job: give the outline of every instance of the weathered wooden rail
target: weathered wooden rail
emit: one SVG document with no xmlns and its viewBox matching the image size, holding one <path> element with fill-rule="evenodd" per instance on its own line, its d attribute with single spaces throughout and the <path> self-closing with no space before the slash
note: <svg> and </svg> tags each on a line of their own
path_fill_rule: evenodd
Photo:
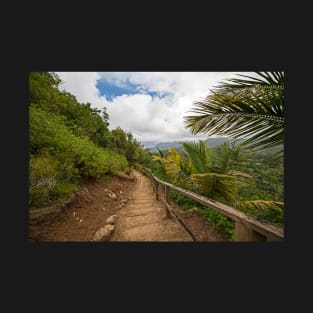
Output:
<svg viewBox="0 0 313 313">
<path fill-rule="evenodd" d="M 170 189 L 174 190 L 195 201 L 205 206 L 215 210 L 233 220 L 235 224 L 235 241 L 264 241 L 268 240 L 275 241 L 280 241 L 284 239 L 284 232 L 283 228 L 278 227 L 270 223 L 257 220 L 256 218 L 249 216 L 242 212 L 236 209 L 193 192 L 181 188 L 159 179 L 154 175 L 150 169 L 146 168 L 142 168 L 142 173 L 148 176 L 153 184 L 157 201 L 161 197 L 161 199 L 165 204 L 167 209 L 166 211 L 168 217 L 170 212 L 184 227 L 183 221 L 174 213 L 169 204 Z M 158 186 L 163 184 L 165 193 L 165 200 L 162 196 L 159 196 Z M 185 228 L 193 238 L 196 241 L 195 237 L 185 224 Z"/>
</svg>

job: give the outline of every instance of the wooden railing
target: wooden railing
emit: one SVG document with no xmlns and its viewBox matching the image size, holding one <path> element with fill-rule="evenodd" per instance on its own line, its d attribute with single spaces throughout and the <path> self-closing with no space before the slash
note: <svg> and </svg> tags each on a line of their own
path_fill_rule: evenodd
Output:
<svg viewBox="0 0 313 313">
<path fill-rule="evenodd" d="M 196 240 L 192 233 L 179 217 L 174 212 L 169 205 L 170 193 L 170 189 L 177 191 L 187 197 L 228 217 L 234 221 L 235 225 L 235 232 L 234 237 L 235 241 L 264 241 L 268 240 L 275 241 L 280 241 L 284 239 L 284 232 L 283 228 L 278 227 L 268 222 L 260 221 L 253 217 L 249 216 L 242 212 L 236 209 L 193 192 L 184 189 L 163 181 L 157 178 L 149 168 L 142 168 L 142 173 L 149 176 L 154 188 L 156 195 L 156 199 L 159 200 L 160 198 L 158 189 L 159 185 L 164 185 L 165 199 L 161 196 L 161 200 L 165 203 L 167 210 L 166 210 L 168 217 L 170 213 L 174 214 L 177 219 L 193 238 L 195 242 Z"/>
</svg>

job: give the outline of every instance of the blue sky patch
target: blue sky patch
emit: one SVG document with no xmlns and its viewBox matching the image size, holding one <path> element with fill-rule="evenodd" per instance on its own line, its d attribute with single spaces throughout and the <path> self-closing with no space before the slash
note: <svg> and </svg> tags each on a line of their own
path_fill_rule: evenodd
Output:
<svg viewBox="0 0 313 313">
<path fill-rule="evenodd" d="M 113 98 L 118 96 L 125 95 L 129 95 L 138 93 L 137 89 L 136 91 L 136 86 L 132 85 L 127 85 L 127 87 L 120 87 L 110 83 L 104 80 L 98 80 L 96 86 L 102 96 L 105 96 L 107 100 L 112 101 Z"/>
<path fill-rule="evenodd" d="M 102 79 L 98 80 L 96 86 L 99 91 L 101 96 L 105 96 L 107 100 L 112 101 L 115 97 L 124 95 L 143 94 L 148 94 L 152 97 L 155 97 L 162 98 L 170 94 L 168 93 L 164 93 L 160 94 L 160 92 L 143 90 L 139 84 L 133 84 L 128 82 L 128 83 L 123 85 L 122 87 L 115 84 Z"/>
</svg>

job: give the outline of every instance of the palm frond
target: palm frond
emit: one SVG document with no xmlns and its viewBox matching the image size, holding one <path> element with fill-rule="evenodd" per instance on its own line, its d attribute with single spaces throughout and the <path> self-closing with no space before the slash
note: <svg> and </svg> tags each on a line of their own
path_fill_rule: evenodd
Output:
<svg viewBox="0 0 313 313">
<path fill-rule="evenodd" d="M 235 170 L 231 170 L 227 172 L 228 175 L 233 176 L 240 178 L 246 179 L 247 177 L 248 179 L 252 178 L 252 176 L 246 173 L 239 171 Z"/>
<path fill-rule="evenodd" d="M 238 204 L 245 207 L 255 209 L 260 212 L 269 209 L 274 209 L 274 210 L 279 212 L 279 213 L 283 212 L 284 207 L 284 203 L 282 202 L 273 201 L 261 200 L 243 200 L 245 201 L 240 201 Z"/>
<path fill-rule="evenodd" d="M 241 149 L 240 145 L 237 145 L 237 146 L 233 143 L 226 142 L 221 145 L 215 148 L 212 153 L 210 159 L 209 171 L 212 172 L 223 174 L 228 174 L 236 165 L 241 159 L 242 158 Z"/>
<path fill-rule="evenodd" d="M 208 172 L 208 157 L 210 153 L 210 149 L 209 148 L 205 142 L 200 140 L 198 143 L 183 143 L 182 146 L 184 150 L 188 156 L 193 167 L 195 173 L 204 173 Z"/>
<path fill-rule="evenodd" d="M 192 171 L 192 166 L 190 161 L 188 158 L 184 158 L 182 154 L 181 154 L 175 149 L 171 147 L 169 148 L 168 149 L 168 154 L 166 155 L 160 151 L 160 156 L 155 154 L 152 158 L 153 161 L 156 161 L 163 165 L 164 170 L 166 174 L 170 177 L 175 178 L 185 178 L 189 177 Z"/>
<path fill-rule="evenodd" d="M 263 149 L 283 144 L 284 138 L 284 84 L 283 73 L 277 72 L 274 74 L 257 72 L 260 78 L 250 77 L 250 80 L 235 79 L 229 80 L 231 83 L 223 83 L 214 90 L 202 101 L 198 101 L 194 103 L 195 107 L 191 112 L 197 114 L 184 117 L 186 127 L 190 129 L 193 134 L 204 133 L 208 135 L 228 135 L 233 138 L 245 138 L 244 146 L 256 149 Z"/>
<path fill-rule="evenodd" d="M 163 150 L 158 149 L 160 148 L 156 146 L 156 150 L 157 149 L 159 154 L 161 158 L 164 158 L 165 156 L 163 152 L 161 151 Z"/>
<path fill-rule="evenodd" d="M 224 90 L 228 88 L 234 89 L 235 88 L 243 88 L 252 87 L 256 85 L 269 86 L 275 85 L 284 86 L 284 73 L 282 72 L 256 72 L 256 73 L 258 77 L 250 76 L 246 75 L 238 74 L 238 76 L 247 78 L 249 79 L 242 79 L 236 78 L 227 80 L 227 82 L 217 87 L 219 89 L 224 89 Z"/>
<path fill-rule="evenodd" d="M 180 163 L 179 165 L 182 173 L 185 177 L 189 177 L 191 175 L 192 171 L 192 164 L 190 160 L 189 159 L 181 158 Z"/>
<path fill-rule="evenodd" d="M 190 178 L 194 184 L 195 188 L 211 198 L 221 197 L 225 199 L 226 201 L 231 203 L 234 202 L 236 195 L 236 178 L 233 176 L 226 175 L 214 173 L 207 173 L 203 174 L 192 174 Z"/>
<path fill-rule="evenodd" d="M 156 161 L 160 163 L 160 164 L 164 164 L 166 160 L 166 159 L 162 157 L 157 155 L 153 155 L 152 157 L 152 161 Z"/>
</svg>

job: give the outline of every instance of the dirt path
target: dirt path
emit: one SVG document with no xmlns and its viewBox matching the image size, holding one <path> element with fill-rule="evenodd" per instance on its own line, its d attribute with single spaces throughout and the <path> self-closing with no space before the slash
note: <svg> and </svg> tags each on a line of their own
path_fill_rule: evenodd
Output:
<svg viewBox="0 0 313 313">
<path fill-rule="evenodd" d="M 174 218 L 170 219 L 165 218 L 165 208 L 162 202 L 155 199 L 155 194 L 148 178 L 135 171 L 134 172 L 138 182 L 123 179 L 114 175 L 106 182 L 94 181 L 88 181 L 82 186 L 72 202 L 59 213 L 56 215 L 46 217 L 40 221 L 34 223 L 29 220 L 29 239 L 33 241 L 60 241 L 64 242 L 81 241 L 93 241 L 94 235 L 98 230 L 106 225 L 106 219 L 114 214 L 118 216 L 115 225 L 115 229 L 109 241 L 192 241 L 191 238 Z M 198 241 L 227 241 L 227 238 L 222 234 L 216 231 L 207 221 L 192 210 L 185 211 L 179 208 L 175 202 L 171 199 L 171 205 L 175 210 L 176 214 L 180 216 L 192 231 L 196 237 Z M 105 190 L 112 190 L 118 198 L 115 199 L 109 198 Z M 119 206 L 125 200 L 128 202 L 124 207 Z"/>
<path fill-rule="evenodd" d="M 165 218 L 165 207 L 161 201 L 157 201 L 151 184 L 148 178 L 138 172 L 134 171 L 137 181 L 133 193 L 132 198 L 124 208 L 119 211 L 115 229 L 110 241 L 193 241 L 186 231 L 173 219 L 169 219 Z"/>
</svg>

